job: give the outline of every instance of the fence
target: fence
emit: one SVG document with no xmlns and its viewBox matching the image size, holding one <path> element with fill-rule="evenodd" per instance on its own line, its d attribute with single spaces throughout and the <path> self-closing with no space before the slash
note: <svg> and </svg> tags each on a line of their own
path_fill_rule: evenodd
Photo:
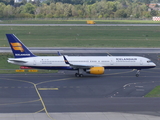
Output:
<svg viewBox="0 0 160 120">
<path fill-rule="evenodd" d="M 155 21 L 160 21 L 160 17 L 153 17 L 152 20 Z"/>
</svg>

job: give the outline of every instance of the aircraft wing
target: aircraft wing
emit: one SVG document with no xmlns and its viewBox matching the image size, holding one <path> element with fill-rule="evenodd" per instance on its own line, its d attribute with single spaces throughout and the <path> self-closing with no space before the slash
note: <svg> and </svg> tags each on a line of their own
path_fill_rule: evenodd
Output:
<svg viewBox="0 0 160 120">
<path fill-rule="evenodd" d="M 95 66 L 93 65 L 87 65 L 81 64 L 83 65 L 77 64 L 69 64 L 71 67 L 76 68 L 90 68 Z"/>
<path fill-rule="evenodd" d="M 70 65 L 72 67 L 76 69 L 77 68 L 82 68 L 83 69 L 88 68 L 95 67 L 95 65 L 91 65 L 90 63 L 90 65 L 82 64 L 73 64 L 69 63 L 69 61 L 65 58 L 67 57 L 63 56 L 65 63 Z M 96 64 L 96 66 L 97 66 L 97 65 Z"/>
</svg>

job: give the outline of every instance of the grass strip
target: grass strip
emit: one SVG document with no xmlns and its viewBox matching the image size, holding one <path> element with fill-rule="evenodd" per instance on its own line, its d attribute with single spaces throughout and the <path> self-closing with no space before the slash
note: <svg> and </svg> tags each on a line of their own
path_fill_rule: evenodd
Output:
<svg viewBox="0 0 160 120">
<path fill-rule="evenodd" d="M 156 86 L 153 90 L 146 95 L 144 96 L 147 97 L 160 97 L 160 86 Z"/>
<path fill-rule="evenodd" d="M 12 19 L 8 20 L 1 20 L 0 24 L 86 24 L 87 20 L 90 20 L 88 19 L 82 19 L 84 20 L 80 19 L 75 20 L 59 19 L 60 20 L 54 19 Z M 144 20 L 102 20 L 94 19 L 92 20 L 96 22 L 96 24 L 156 24 L 160 23 L 160 21 Z"/>
<path fill-rule="evenodd" d="M 70 27 L 66 26 L 36 26 L 38 27 L 32 26 L 25 27 L 15 26 L 11 27 L 7 26 L 0 26 L 0 47 L 9 47 L 9 45 L 7 40 L 5 34 L 9 33 L 13 33 L 14 34 L 28 47 L 160 47 L 160 33 L 160 27 L 149 27 L 137 26 L 139 27 L 131 26 L 122 27 L 118 26 L 104 26 L 100 27 L 94 26 L 83 26 L 79 27 L 71 26 Z"/>
</svg>

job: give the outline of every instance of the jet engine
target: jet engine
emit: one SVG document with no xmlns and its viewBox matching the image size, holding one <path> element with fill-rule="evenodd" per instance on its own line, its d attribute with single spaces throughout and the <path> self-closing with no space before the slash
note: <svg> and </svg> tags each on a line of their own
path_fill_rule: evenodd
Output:
<svg viewBox="0 0 160 120">
<path fill-rule="evenodd" d="M 105 67 L 93 67 L 91 68 L 86 70 L 87 73 L 91 74 L 95 74 L 99 75 L 104 74 L 105 69 L 103 68 Z"/>
</svg>

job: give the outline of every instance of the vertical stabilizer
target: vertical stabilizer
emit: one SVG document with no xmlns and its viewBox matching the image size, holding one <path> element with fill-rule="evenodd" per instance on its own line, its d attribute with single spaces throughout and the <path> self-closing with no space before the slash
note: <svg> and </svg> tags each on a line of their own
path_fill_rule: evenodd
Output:
<svg viewBox="0 0 160 120">
<path fill-rule="evenodd" d="M 6 34 L 7 38 L 13 53 L 15 58 L 19 58 L 30 57 L 35 57 L 35 55 L 30 51 L 29 50 L 14 34 Z"/>
</svg>

